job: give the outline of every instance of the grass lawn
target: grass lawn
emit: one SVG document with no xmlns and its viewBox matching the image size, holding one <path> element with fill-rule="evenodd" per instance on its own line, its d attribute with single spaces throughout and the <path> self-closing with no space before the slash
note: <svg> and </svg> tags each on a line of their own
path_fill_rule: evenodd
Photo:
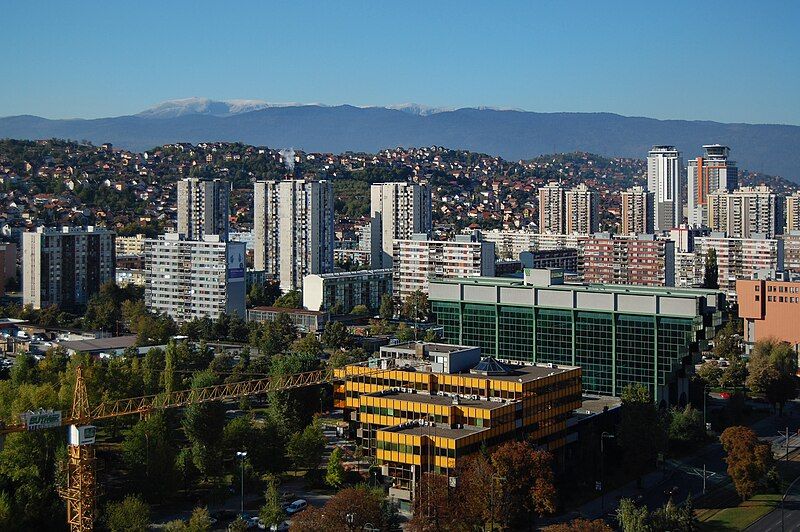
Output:
<svg viewBox="0 0 800 532">
<path fill-rule="evenodd" d="M 712 532 L 743 530 L 756 521 L 776 508 L 780 504 L 781 495 L 775 494 L 766 494 L 756 496 L 733 507 L 721 509 L 717 511 L 699 510 L 698 516 L 702 522 L 701 530 Z"/>
</svg>

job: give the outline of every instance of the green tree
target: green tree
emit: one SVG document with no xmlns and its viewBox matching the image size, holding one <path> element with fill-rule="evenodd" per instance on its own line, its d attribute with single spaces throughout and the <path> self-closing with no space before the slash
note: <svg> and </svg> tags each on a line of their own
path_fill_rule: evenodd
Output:
<svg viewBox="0 0 800 532">
<path fill-rule="evenodd" d="M 295 433 L 291 438 L 287 448 L 287 452 L 296 469 L 313 469 L 318 466 L 325 448 L 326 440 L 321 428 L 318 423 L 313 423 L 305 427 L 302 432 Z"/>
<path fill-rule="evenodd" d="M 407 342 L 414 340 L 415 334 L 415 330 L 408 326 L 404 323 L 400 323 L 395 332 L 395 335 L 398 341 L 402 343 Z"/>
<path fill-rule="evenodd" d="M 111 532 L 144 532 L 149 530 L 150 522 L 150 508 L 139 496 L 131 495 L 121 501 L 109 503 L 106 507 L 105 516 L 106 523 Z"/>
<path fill-rule="evenodd" d="M 671 444 L 684 449 L 688 449 L 706 440 L 706 433 L 702 413 L 688 404 L 684 409 L 673 408 L 670 412 L 670 418 L 668 430 L 669 440 Z"/>
<path fill-rule="evenodd" d="M 293 354 L 299 355 L 304 357 L 317 358 L 323 353 L 323 346 L 313 333 L 310 333 L 302 338 L 294 342 L 291 347 L 291 350 Z"/>
<path fill-rule="evenodd" d="M 275 307 L 284 308 L 302 308 L 302 292 L 298 290 L 291 290 L 277 299 L 274 304 Z"/>
<path fill-rule="evenodd" d="M 265 504 L 260 508 L 259 517 L 268 528 L 272 525 L 277 525 L 283 521 L 285 514 L 281 504 L 281 499 L 278 487 L 278 479 L 273 477 L 269 480 L 267 490 L 265 494 Z"/>
<path fill-rule="evenodd" d="M 749 374 L 747 378 L 747 385 L 754 392 L 764 394 L 771 403 L 778 406 L 780 415 L 782 415 L 785 403 L 797 396 L 797 357 L 789 343 L 771 338 L 766 338 L 756 342 L 751 353 L 749 363 Z"/>
<path fill-rule="evenodd" d="M 342 322 L 335 321 L 327 323 L 321 337 L 322 343 L 327 347 L 337 349 L 345 348 L 350 344 L 350 337 L 346 327 Z"/>
<path fill-rule="evenodd" d="M 186 529 L 187 532 L 209 532 L 212 526 L 211 517 L 206 507 L 196 507 L 193 511 L 187 524 Z"/>
<path fill-rule="evenodd" d="M 738 358 L 743 354 L 741 342 L 741 335 L 738 329 L 739 320 L 731 319 L 725 325 L 716 335 L 714 339 L 714 344 L 713 351 L 714 355 L 720 358 Z"/>
<path fill-rule="evenodd" d="M 370 312 L 369 308 L 365 305 L 357 305 L 352 308 L 352 309 L 350 313 L 351 315 L 358 316 L 365 316 L 369 314 Z"/>
<path fill-rule="evenodd" d="M 220 402 L 191 404 L 185 410 L 182 425 L 187 438 L 191 444 L 193 463 L 201 473 L 205 477 L 218 473 L 221 466 L 222 439 L 225 419 L 225 408 Z M 192 384 L 193 389 L 210 386 L 218 383 L 213 372 L 205 371 L 195 375 Z"/>
<path fill-rule="evenodd" d="M 419 289 L 406 297 L 402 307 L 402 315 L 405 319 L 417 322 L 427 322 L 430 317 L 430 304 L 427 295 Z"/>
<path fill-rule="evenodd" d="M 745 384 L 748 374 L 747 364 L 742 357 L 735 357 L 730 362 L 729 366 L 724 369 L 720 381 L 720 385 L 726 388 L 743 388 Z"/>
<path fill-rule="evenodd" d="M 623 390 L 620 422 L 617 433 L 617 441 L 623 451 L 626 458 L 624 466 L 637 476 L 637 484 L 641 483 L 641 476 L 649 467 L 655 465 L 657 454 L 664 449 L 666 440 L 666 432 L 660 414 L 653 403 L 649 392 L 646 387 L 630 385 Z"/>
<path fill-rule="evenodd" d="M 325 480 L 328 485 L 334 488 L 340 488 L 344 482 L 345 472 L 343 464 L 343 453 L 340 447 L 336 447 L 332 452 L 329 458 Z"/>
<path fill-rule="evenodd" d="M 715 249 L 709 249 L 705 259 L 704 270 L 704 283 L 702 287 L 712 289 L 719 289 L 718 276 L 718 271 L 717 258 Z"/>
<path fill-rule="evenodd" d="M 385 320 L 389 320 L 394 318 L 395 309 L 395 305 L 392 296 L 388 294 L 384 294 L 381 298 L 381 301 L 379 309 L 379 314 L 381 319 Z"/>
<path fill-rule="evenodd" d="M 172 491 L 172 483 L 174 476 L 175 450 L 170 437 L 170 432 L 167 426 L 164 412 L 156 411 L 148 417 L 141 420 L 128 432 L 122 444 L 122 456 L 125 463 L 131 472 L 132 479 L 141 493 L 147 494 L 149 499 L 158 499 Z"/>
<path fill-rule="evenodd" d="M 718 387 L 724 372 L 723 369 L 716 360 L 706 360 L 697 370 L 697 376 L 705 382 L 709 386 L 714 387 Z"/>
<path fill-rule="evenodd" d="M 624 498 L 620 500 L 616 515 L 622 532 L 645 532 L 649 529 L 647 527 L 648 511 L 647 506 L 638 506 L 630 499 Z"/>
<path fill-rule="evenodd" d="M 8 530 L 12 529 L 13 519 L 14 518 L 11 497 L 4 491 L 0 491 L 0 529 L 4 530 Z"/>
</svg>

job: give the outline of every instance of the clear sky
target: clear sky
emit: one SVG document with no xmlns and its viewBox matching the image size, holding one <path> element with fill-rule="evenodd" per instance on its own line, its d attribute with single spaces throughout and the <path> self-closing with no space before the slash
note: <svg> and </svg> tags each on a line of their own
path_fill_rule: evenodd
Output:
<svg viewBox="0 0 800 532">
<path fill-rule="evenodd" d="M 735 122 L 800 124 L 800 0 L 646 1 L 437 1 L 373 1 L 320 0 L 315 2 L 157 1 L 77 1 L 0 0 L 3 51 L 0 115 L 33 114 L 51 118 L 116 116 L 135 113 L 164 100 L 196 96 L 224 99 L 238 98 L 335 104 L 378 105 L 412 102 L 435 106 L 500 106 L 536 111 L 614 112 L 626 115 Z"/>
</svg>

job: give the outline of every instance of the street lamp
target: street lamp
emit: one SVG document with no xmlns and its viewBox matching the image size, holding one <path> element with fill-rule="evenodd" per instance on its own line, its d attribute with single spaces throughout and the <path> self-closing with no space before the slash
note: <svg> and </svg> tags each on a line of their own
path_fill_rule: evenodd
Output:
<svg viewBox="0 0 800 532">
<path fill-rule="evenodd" d="M 614 434 L 604 431 L 601 435 L 600 449 L 601 451 L 601 478 L 600 482 L 601 500 L 601 509 L 604 510 L 604 497 L 605 491 L 604 480 L 604 443 L 605 439 L 609 438 L 610 439 L 615 438 Z"/>
<path fill-rule="evenodd" d="M 708 430 L 708 426 L 706 416 L 706 404 L 707 394 L 708 396 L 707 390 L 709 389 L 709 385 L 705 384 L 703 388 L 703 424 L 706 431 Z"/>
<path fill-rule="evenodd" d="M 238 451 L 235 456 L 241 460 L 241 505 L 240 512 L 243 517 L 244 513 L 244 464 L 247 453 L 246 451 Z"/>
<path fill-rule="evenodd" d="M 355 514 L 353 513 L 347 513 L 345 517 L 346 522 L 350 531 L 354 530 Z"/>
</svg>

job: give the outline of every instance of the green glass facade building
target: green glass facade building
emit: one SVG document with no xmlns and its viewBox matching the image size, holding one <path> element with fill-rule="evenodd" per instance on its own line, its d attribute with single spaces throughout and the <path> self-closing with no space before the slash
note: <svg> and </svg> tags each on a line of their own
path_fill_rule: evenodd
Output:
<svg viewBox="0 0 800 532">
<path fill-rule="evenodd" d="M 505 360 L 579 366 L 583 368 L 583 388 L 586 393 L 617 396 L 628 384 L 645 384 L 658 401 L 677 403 L 686 392 L 685 369 L 693 364 L 722 321 L 723 294 L 714 290 L 684 289 L 610 285 L 564 284 L 557 270 L 527 270 L 524 279 L 488 278 L 471 278 L 431 281 L 429 298 L 436 321 L 442 327 L 445 341 L 458 344 L 479 346 L 483 353 Z"/>
</svg>

